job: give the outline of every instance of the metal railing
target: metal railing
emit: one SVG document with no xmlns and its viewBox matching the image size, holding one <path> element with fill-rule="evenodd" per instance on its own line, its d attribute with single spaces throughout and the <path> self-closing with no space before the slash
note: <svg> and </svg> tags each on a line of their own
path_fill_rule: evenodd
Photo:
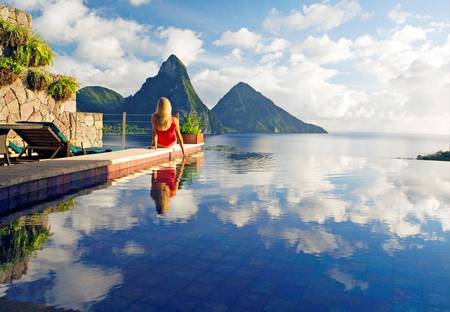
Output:
<svg viewBox="0 0 450 312">
<path fill-rule="evenodd" d="M 121 136 L 122 143 L 122 147 L 125 148 L 126 146 L 126 135 L 129 134 L 140 135 L 138 134 L 147 135 L 151 134 L 151 114 L 133 114 L 124 112 L 120 114 L 113 114 L 103 113 L 103 135 L 114 135 Z"/>
</svg>

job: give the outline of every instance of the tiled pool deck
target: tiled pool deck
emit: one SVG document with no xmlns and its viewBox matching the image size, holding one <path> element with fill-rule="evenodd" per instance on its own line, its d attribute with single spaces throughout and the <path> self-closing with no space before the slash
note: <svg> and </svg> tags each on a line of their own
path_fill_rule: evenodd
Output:
<svg viewBox="0 0 450 312">
<path fill-rule="evenodd" d="M 0 215 L 12 212 L 35 203 L 50 199 L 88 187 L 100 184 L 129 174 L 135 171 L 144 169 L 149 167 L 181 156 L 181 149 L 177 146 L 173 148 L 160 148 L 156 150 L 151 150 L 143 148 L 136 148 L 92 155 L 86 155 L 60 159 L 49 160 L 17 165 L 0 167 Z M 186 153 L 191 154 L 201 151 L 203 144 L 185 144 Z"/>
</svg>

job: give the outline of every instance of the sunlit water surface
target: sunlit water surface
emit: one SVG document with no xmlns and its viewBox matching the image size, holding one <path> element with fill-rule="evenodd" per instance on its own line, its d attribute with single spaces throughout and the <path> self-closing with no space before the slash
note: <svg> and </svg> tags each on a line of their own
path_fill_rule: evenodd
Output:
<svg viewBox="0 0 450 312">
<path fill-rule="evenodd" d="M 233 135 L 209 137 L 205 153 L 189 158 L 184 166 L 179 161 L 143 171 L 115 181 L 111 185 L 77 197 L 48 205 L 44 211 L 3 220 L 0 230 L 0 310 L 44 307 L 99 311 L 251 311 L 346 310 L 407 311 L 414 310 L 447 311 L 450 307 L 450 163 L 399 159 L 448 148 L 448 137 L 343 135 Z M 128 139 L 128 144 L 137 146 L 147 143 L 140 137 Z"/>
</svg>

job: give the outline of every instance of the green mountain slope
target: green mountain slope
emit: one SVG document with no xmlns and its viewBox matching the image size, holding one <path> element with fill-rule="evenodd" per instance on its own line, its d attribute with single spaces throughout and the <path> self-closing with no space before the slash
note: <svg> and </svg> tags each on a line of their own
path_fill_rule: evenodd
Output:
<svg viewBox="0 0 450 312">
<path fill-rule="evenodd" d="M 219 101 L 212 111 L 225 127 L 227 131 L 234 132 L 249 132 L 272 133 L 326 133 L 326 130 L 316 125 L 305 123 L 274 104 L 273 102 L 247 84 L 240 81 Z"/>
<path fill-rule="evenodd" d="M 121 113 L 123 108 L 124 98 L 118 93 L 110 89 L 98 86 L 89 86 L 83 88 L 78 91 L 76 99 L 77 107 L 77 111 L 90 112 L 113 113 Z"/>
<path fill-rule="evenodd" d="M 138 92 L 131 96 L 125 99 L 125 110 L 130 113 L 137 113 L 150 114 L 155 111 L 157 100 L 161 97 L 166 97 L 171 101 L 173 108 L 173 114 L 179 112 L 183 117 L 193 110 L 201 117 L 205 124 L 205 133 L 222 133 L 224 129 L 219 120 L 215 117 L 201 100 L 195 91 L 191 83 L 184 64 L 174 55 L 171 55 L 162 65 L 157 75 L 147 79 Z"/>
</svg>

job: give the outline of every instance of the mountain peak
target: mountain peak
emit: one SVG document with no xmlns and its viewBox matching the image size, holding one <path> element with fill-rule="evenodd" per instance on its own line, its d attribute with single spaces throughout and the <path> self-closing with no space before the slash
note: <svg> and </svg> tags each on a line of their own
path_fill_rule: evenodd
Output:
<svg viewBox="0 0 450 312">
<path fill-rule="evenodd" d="M 244 82 L 241 81 L 239 82 L 234 86 L 233 87 L 232 89 L 249 89 L 254 90 L 250 85 Z"/>
<path fill-rule="evenodd" d="M 167 59 L 161 66 L 158 75 L 164 73 L 171 77 L 175 77 L 185 75 L 187 75 L 186 67 L 182 62 L 176 55 L 172 54 L 167 58 Z"/>
</svg>

